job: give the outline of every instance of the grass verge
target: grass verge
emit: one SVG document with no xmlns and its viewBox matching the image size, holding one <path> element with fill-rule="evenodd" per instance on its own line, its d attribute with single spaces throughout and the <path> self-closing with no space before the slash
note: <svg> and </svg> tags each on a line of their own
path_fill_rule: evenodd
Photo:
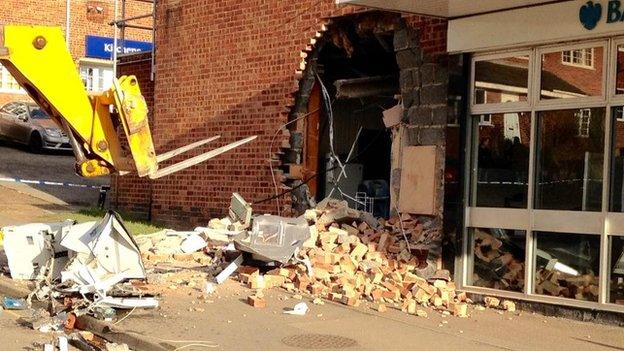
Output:
<svg viewBox="0 0 624 351">
<path fill-rule="evenodd" d="M 57 213 L 46 217 L 46 221 L 61 221 L 67 219 L 75 220 L 79 223 L 91 221 L 98 221 L 103 218 L 107 211 L 99 208 L 89 208 L 85 209 L 81 209 L 74 212 L 69 211 Z M 138 218 L 135 216 L 121 212 L 118 212 L 122 218 L 127 229 L 133 235 L 137 235 L 150 234 L 164 229 L 166 228 L 157 224 Z"/>
</svg>

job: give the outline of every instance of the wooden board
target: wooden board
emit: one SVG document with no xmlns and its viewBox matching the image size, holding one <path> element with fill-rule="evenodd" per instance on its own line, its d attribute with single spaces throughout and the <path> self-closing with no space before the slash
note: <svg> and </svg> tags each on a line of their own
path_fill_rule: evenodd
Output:
<svg viewBox="0 0 624 351">
<path fill-rule="evenodd" d="M 410 146 L 403 148 L 402 153 L 401 185 L 399 196 L 399 211 L 414 214 L 431 215 L 436 214 L 436 198 L 437 188 L 436 165 L 436 146 Z"/>
</svg>

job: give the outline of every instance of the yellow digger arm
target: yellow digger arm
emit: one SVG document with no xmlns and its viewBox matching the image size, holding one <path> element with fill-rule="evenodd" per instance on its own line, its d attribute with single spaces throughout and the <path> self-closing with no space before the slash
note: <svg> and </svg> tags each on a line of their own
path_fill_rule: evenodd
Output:
<svg viewBox="0 0 624 351">
<path fill-rule="evenodd" d="M 78 73 L 74 62 L 66 46 L 61 29 L 57 27 L 35 26 L 0 25 L 0 62 L 26 91 L 68 135 L 77 161 L 76 170 L 79 175 L 89 177 L 118 173 L 136 172 L 141 177 L 147 176 L 154 179 L 185 169 L 253 140 L 256 136 L 249 137 L 159 170 L 158 163 L 219 138 L 215 136 L 160 155 L 156 155 L 147 117 L 148 109 L 135 76 L 125 76 L 114 78 L 112 87 L 107 91 L 94 95 L 88 94 Z M 118 127 L 122 129 L 126 140 L 122 142 L 117 131 Z"/>
</svg>

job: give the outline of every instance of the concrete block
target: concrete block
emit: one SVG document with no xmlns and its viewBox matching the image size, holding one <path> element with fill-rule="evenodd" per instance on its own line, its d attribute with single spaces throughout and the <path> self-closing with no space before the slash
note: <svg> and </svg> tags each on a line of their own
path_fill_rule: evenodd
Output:
<svg viewBox="0 0 624 351">
<path fill-rule="evenodd" d="M 395 32 L 393 43 L 395 51 L 401 50 L 409 48 L 415 48 L 419 47 L 420 43 L 419 34 L 417 30 L 407 28 L 403 28 Z"/>
<path fill-rule="evenodd" d="M 401 69 L 399 78 L 400 88 L 402 93 L 412 90 L 414 86 L 412 69 L 404 69 L 406 70 L 402 70 Z"/>
<path fill-rule="evenodd" d="M 422 145 L 443 145 L 445 142 L 445 132 L 444 128 L 424 128 L 420 130 L 419 137 L 419 143 Z"/>
<path fill-rule="evenodd" d="M 404 69 L 414 68 L 419 67 L 422 63 L 422 50 L 415 48 L 409 48 L 411 49 L 406 49 L 396 52 L 396 57 L 399 68 Z"/>
<path fill-rule="evenodd" d="M 421 104 L 426 105 L 433 105 L 440 104 L 447 105 L 448 95 L 448 90 L 446 84 L 439 84 L 435 85 L 423 85 L 420 95 L 421 100 Z"/>
<path fill-rule="evenodd" d="M 423 85 L 431 85 L 435 83 L 436 65 L 435 63 L 424 63 L 420 68 L 420 73 L 421 81 Z"/>
<path fill-rule="evenodd" d="M 447 118 L 448 110 L 447 106 L 438 106 L 432 109 L 432 113 L 431 124 L 434 125 L 444 126 L 447 122 Z"/>
<path fill-rule="evenodd" d="M 425 106 L 412 106 L 407 113 L 409 124 L 417 126 L 428 126 L 431 124 L 432 114 L 432 108 Z"/>
</svg>

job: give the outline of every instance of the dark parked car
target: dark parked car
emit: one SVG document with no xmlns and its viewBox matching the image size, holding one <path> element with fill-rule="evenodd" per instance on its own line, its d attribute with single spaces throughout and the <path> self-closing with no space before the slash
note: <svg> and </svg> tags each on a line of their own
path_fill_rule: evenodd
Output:
<svg viewBox="0 0 624 351">
<path fill-rule="evenodd" d="M 39 152 L 44 149 L 51 150 L 71 150 L 68 137 L 48 115 L 37 104 L 30 102 L 11 102 L 0 108 L 0 138 L 5 140 L 27 145 L 32 152 Z"/>
</svg>

